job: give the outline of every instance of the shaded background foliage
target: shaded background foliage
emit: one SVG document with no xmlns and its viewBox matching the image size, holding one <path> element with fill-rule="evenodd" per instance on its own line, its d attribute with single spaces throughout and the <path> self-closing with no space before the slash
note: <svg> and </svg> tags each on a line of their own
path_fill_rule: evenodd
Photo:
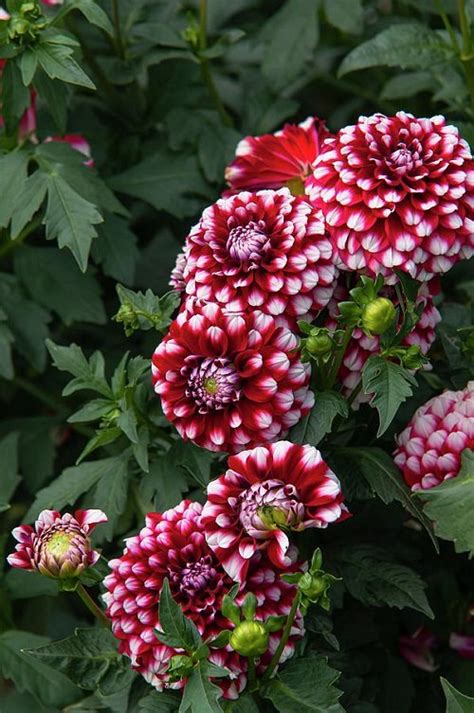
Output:
<svg viewBox="0 0 474 713">
<path fill-rule="evenodd" d="M 70 75 L 52 79 L 45 62 L 32 80 L 39 94 L 37 135 L 41 141 L 51 134 L 80 132 L 90 141 L 96 169 L 83 166 L 81 157 L 66 145 L 37 144 L 14 153 L 16 125 L 26 102 L 18 73 L 4 79 L 3 95 L 6 130 L 0 141 L 0 305 L 0 397 L 4 411 L 0 431 L 1 549 L 11 550 L 10 529 L 21 521 L 31 521 L 42 508 L 81 504 L 106 510 L 111 523 L 96 533 L 107 557 L 118 553 L 123 537 L 139 528 L 146 510 L 173 507 L 186 493 L 202 500 L 202 488 L 219 469 L 219 457 L 178 441 L 160 411 L 149 384 L 149 357 L 169 322 L 176 300 L 167 295 L 169 275 L 183 240 L 203 208 L 221 194 L 224 170 L 240 138 L 277 130 L 286 120 L 300 121 L 315 113 L 335 130 L 364 114 L 407 110 L 421 116 L 444 112 L 469 140 L 474 140 L 474 90 L 469 27 L 459 30 L 455 0 L 260 0 L 210 1 L 205 32 L 196 2 L 126 0 L 98 2 L 106 15 L 94 12 L 91 0 L 68 0 L 63 8 L 75 7 L 59 24 L 79 42 L 73 53 L 96 90 L 68 64 Z M 455 555 L 452 543 L 443 542 L 438 557 L 427 533 L 400 507 L 416 508 L 384 454 L 417 406 L 445 386 L 462 389 L 473 370 L 456 329 L 472 324 L 474 285 L 469 263 L 458 264 L 443 280 L 442 322 L 432 356 L 435 370 L 421 375 L 415 395 L 402 406 L 388 432 L 375 444 L 376 415 L 365 406 L 347 443 L 328 435 L 322 450 L 342 480 L 354 519 L 326 532 L 300 536 L 304 554 L 321 544 L 328 569 L 342 575 L 343 582 L 334 588 L 334 614 L 309 613 L 306 653 L 322 652 L 341 675 L 342 704 L 349 713 L 396 713 L 446 710 L 439 672 L 466 695 L 474 696 L 474 662 L 462 660 L 445 645 L 450 632 L 459 628 L 472 597 L 473 568 L 465 554 Z M 0 660 L 2 713 L 110 710 L 117 713 L 174 710 L 174 703 L 150 696 L 144 684 L 133 678 L 106 638 L 99 642 L 103 666 L 72 678 L 22 651 L 62 638 L 91 623 L 72 596 L 58 595 L 56 584 L 32 574 L 4 570 L 0 580 Z M 398 653 L 399 636 L 427 623 L 443 642 L 439 655 L 440 671 L 430 674 L 408 666 Z M 65 195 L 72 212 L 65 227 L 59 195 Z M 474 3 L 465 2 L 467 24 L 474 20 Z M 122 329 L 134 314 L 137 329 Z M 245 702 L 232 711 L 251 711 Z M 328 699 L 320 710 L 332 710 Z"/>
</svg>

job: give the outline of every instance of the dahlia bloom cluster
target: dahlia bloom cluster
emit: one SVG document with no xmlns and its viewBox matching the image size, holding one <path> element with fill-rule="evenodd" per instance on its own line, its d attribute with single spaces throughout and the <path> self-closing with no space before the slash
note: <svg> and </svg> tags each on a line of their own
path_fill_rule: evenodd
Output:
<svg viewBox="0 0 474 713">
<path fill-rule="evenodd" d="M 474 449 L 474 382 L 471 381 L 462 391 L 446 391 L 430 400 L 418 409 L 409 423 L 397 438 L 397 448 L 394 453 L 394 459 L 401 470 L 406 481 L 412 490 L 428 489 L 440 484 L 445 480 L 453 478 L 460 472 L 462 452 L 466 449 Z"/>
</svg>

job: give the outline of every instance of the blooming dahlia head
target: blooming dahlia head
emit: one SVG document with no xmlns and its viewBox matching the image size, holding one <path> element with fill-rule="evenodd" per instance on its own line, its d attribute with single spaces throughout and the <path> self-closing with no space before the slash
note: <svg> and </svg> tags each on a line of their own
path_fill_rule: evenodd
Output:
<svg viewBox="0 0 474 713">
<path fill-rule="evenodd" d="M 90 510 L 77 510 L 74 515 L 67 513 L 62 515 L 57 511 L 45 510 L 41 512 L 34 526 L 24 525 L 15 528 L 12 533 L 18 542 L 15 552 L 7 557 L 7 561 L 12 567 L 39 572 L 47 577 L 64 579 L 77 577 L 87 568 L 95 564 L 100 556 L 98 552 L 93 550 L 89 536 L 98 523 L 107 522 L 107 516 L 100 510 L 92 509 Z"/>
<path fill-rule="evenodd" d="M 295 193 L 304 193 L 304 183 L 311 173 L 311 167 L 319 153 L 324 139 L 331 135 L 323 121 L 315 117 L 309 117 L 299 125 L 287 124 L 279 132 L 253 137 L 249 136 L 240 141 L 236 150 L 236 157 L 226 169 L 225 178 L 232 192 L 245 190 L 254 191 L 262 189 L 276 189 L 287 186 Z"/>
<path fill-rule="evenodd" d="M 184 272 L 186 267 L 187 262 L 186 251 L 182 250 L 177 254 L 175 265 L 171 273 L 170 277 L 169 284 L 172 288 L 178 292 L 183 292 L 185 288 Z"/>
<path fill-rule="evenodd" d="M 312 446 L 293 444 L 288 441 L 278 441 L 277 443 L 248 450 L 230 458 L 226 473 L 208 485 L 207 494 L 208 499 L 204 507 L 202 519 L 208 543 L 230 576 L 240 582 L 245 579 L 250 560 L 258 550 L 266 549 L 269 558 L 276 567 L 286 568 L 292 563 L 288 530 L 300 531 L 309 527 L 323 528 L 345 515 L 340 484 L 336 476 L 322 459 L 318 450 Z"/>
<path fill-rule="evenodd" d="M 202 506 L 196 502 L 184 501 L 164 514 L 152 513 L 146 517 L 146 524 L 139 534 L 128 539 L 123 556 L 109 563 L 112 573 L 105 578 L 107 613 L 111 620 L 113 633 L 120 640 L 119 651 L 130 657 L 133 668 L 137 670 L 157 689 L 183 687 L 183 681 L 171 682 L 167 670 L 171 657 L 181 651 L 162 644 L 154 633 L 159 626 L 159 596 L 165 577 L 169 582 L 172 596 L 181 607 L 185 615 L 195 623 L 204 640 L 216 636 L 224 629 L 232 628 L 231 624 L 221 613 L 222 598 L 232 587 L 234 583 L 222 568 L 206 541 L 201 521 Z M 237 600 L 239 604 L 250 590 L 256 595 L 258 605 L 257 617 L 280 616 L 288 613 L 295 593 L 295 587 L 282 581 L 269 562 L 260 557 L 249 572 L 247 584 L 240 591 Z M 216 681 L 222 689 L 224 698 L 236 698 L 246 685 L 247 661 L 229 648 L 212 651 L 210 658 L 214 663 L 229 669 L 230 677 Z M 286 651 L 287 656 L 293 652 L 296 639 L 302 635 L 301 617 L 296 623 Z M 279 640 L 280 633 L 271 635 L 270 649 L 275 650 Z"/>
<path fill-rule="evenodd" d="M 427 489 L 437 486 L 445 480 L 455 477 L 459 472 L 461 464 L 461 456 L 464 449 L 474 449 L 474 381 L 470 381 L 464 390 L 456 391 L 447 391 L 431 399 L 417 410 L 408 425 L 397 438 L 398 447 L 394 454 L 394 460 L 400 468 L 407 483 L 414 490 Z"/>
<path fill-rule="evenodd" d="M 395 269 L 401 269 L 417 279 L 426 280 L 438 273 L 445 273 L 458 259 L 472 256 L 474 244 L 474 166 L 469 146 L 460 136 L 457 128 L 447 125 L 443 116 L 419 119 L 400 111 L 393 118 L 380 114 L 360 118 L 357 124 L 342 129 L 335 138 L 327 139 L 319 156 L 315 161 L 313 178 L 307 190 L 313 203 L 322 210 L 330 233 L 338 249 L 340 261 L 350 270 L 361 270 L 372 275 L 383 274 L 391 284 L 396 281 Z"/>
<path fill-rule="evenodd" d="M 311 319 L 331 299 L 336 271 L 333 261 L 333 247 L 316 212 L 305 199 L 292 196 L 289 190 L 285 188 L 278 191 L 243 192 L 228 198 L 222 198 L 205 210 L 199 222 L 191 231 L 186 242 L 187 262 L 184 274 L 187 295 L 214 302 L 231 312 L 245 312 L 250 307 L 294 323 L 299 318 Z"/>
<path fill-rule="evenodd" d="M 356 327 L 353 332 L 338 373 L 338 381 L 343 387 L 343 393 L 347 396 L 358 386 L 362 377 L 362 370 L 369 357 L 380 352 L 380 337 L 375 335 L 369 336 L 360 328 Z M 441 320 L 441 316 L 433 301 L 434 296 L 439 292 L 439 282 L 435 279 L 425 283 L 420 288 L 415 303 L 417 307 L 422 305 L 423 309 L 419 318 L 412 331 L 407 334 L 402 341 L 403 346 L 419 346 L 422 354 L 426 355 L 436 339 L 436 326 Z M 339 315 L 338 303 L 349 298 L 349 291 L 341 282 L 335 289 L 334 296 L 328 306 L 328 316 L 324 323 L 325 328 L 333 330 L 341 327 L 337 319 Z M 356 408 L 362 403 L 370 401 L 372 395 L 360 393 L 353 402 Z M 393 288 L 387 288 L 383 293 L 396 304 L 397 298 Z M 340 277 L 345 277 L 343 272 Z"/>
<path fill-rule="evenodd" d="M 314 395 L 309 389 L 310 366 L 301 363 L 297 350 L 297 339 L 288 329 L 277 327 L 273 317 L 255 311 L 242 315 L 229 315 L 213 304 L 200 305 L 197 301 L 190 310 L 183 310 L 171 325 L 167 335 L 156 349 L 152 359 L 153 382 L 156 393 L 160 395 L 164 414 L 176 427 L 182 437 L 210 450 L 235 452 L 262 443 L 275 440 L 308 413 L 314 402 Z"/>
</svg>

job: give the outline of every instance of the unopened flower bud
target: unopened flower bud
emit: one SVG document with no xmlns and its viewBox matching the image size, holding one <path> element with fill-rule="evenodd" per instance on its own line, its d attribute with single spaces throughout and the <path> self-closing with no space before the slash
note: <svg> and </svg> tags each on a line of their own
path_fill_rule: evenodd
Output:
<svg viewBox="0 0 474 713">
<path fill-rule="evenodd" d="M 309 336 L 306 342 L 306 348 L 309 353 L 315 356 L 323 356 L 331 352 L 333 345 L 332 340 L 328 334 L 321 333 L 321 334 Z"/>
<path fill-rule="evenodd" d="M 265 627 L 261 622 L 255 621 L 243 621 L 234 630 L 230 638 L 230 645 L 233 650 L 246 657 L 257 657 L 262 655 L 267 651 L 269 640 L 269 634 Z"/>
<path fill-rule="evenodd" d="M 168 673 L 172 682 L 178 681 L 189 676 L 194 667 L 194 663 L 191 657 L 183 654 L 184 655 L 176 655 L 171 658 L 168 669 Z"/>
<path fill-rule="evenodd" d="M 378 297 L 371 301 L 363 308 L 361 320 L 362 328 L 371 334 L 378 335 L 382 334 L 388 330 L 392 325 L 396 316 L 396 310 L 393 304 L 388 298 L 382 297 Z"/>
<path fill-rule="evenodd" d="M 20 37 L 26 35 L 30 29 L 30 23 L 28 20 L 21 18 L 16 18 L 11 21 L 9 28 L 9 33 L 11 38 Z"/>
</svg>

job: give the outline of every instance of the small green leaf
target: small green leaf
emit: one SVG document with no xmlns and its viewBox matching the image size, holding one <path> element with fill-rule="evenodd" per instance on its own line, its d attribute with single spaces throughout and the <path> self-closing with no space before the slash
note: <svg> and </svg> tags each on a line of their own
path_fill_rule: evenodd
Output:
<svg viewBox="0 0 474 713">
<path fill-rule="evenodd" d="M 398 364 L 387 360 L 381 356 L 376 355 L 369 358 L 363 368 L 362 377 L 363 393 L 373 395 L 370 402 L 371 406 L 378 409 L 380 423 L 377 436 L 378 438 L 387 430 L 396 414 L 400 405 L 414 393 L 412 387 L 417 385 L 416 380 L 412 374 Z"/>
<path fill-rule="evenodd" d="M 328 22 L 335 27 L 345 33 L 360 34 L 363 29 L 363 9 L 362 0 L 324 0 L 324 8 Z"/>
<path fill-rule="evenodd" d="M 446 481 L 435 487 L 425 490 L 416 491 L 415 495 L 424 502 L 424 513 L 433 521 L 435 532 L 438 537 L 454 542 L 456 552 L 468 552 L 474 555 L 474 523 L 472 515 L 474 508 L 474 451 L 466 449 L 462 455 L 462 463 L 460 473 L 454 478 Z"/>
<path fill-rule="evenodd" d="M 37 56 L 35 54 L 32 50 L 27 48 L 21 54 L 19 58 L 19 64 L 21 72 L 22 80 L 25 87 L 28 87 L 32 82 L 36 72 L 38 64 Z"/>
<path fill-rule="evenodd" d="M 183 649 L 188 652 L 194 652 L 202 643 L 202 639 L 194 623 L 184 615 L 179 605 L 174 600 L 170 589 L 168 580 L 165 579 L 160 593 L 159 608 L 159 619 L 161 631 L 156 632 L 158 639 L 169 646 Z"/>
<path fill-rule="evenodd" d="M 68 46 L 52 42 L 50 37 L 49 41 L 44 41 L 34 45 L 33 50 L 36 56 L 38 62 L 48 76 L 52 79 L 59 79 L 65 82 L 81 86 L 90 89 L 95 89 L 95 85 L 86 74 L 72 56 L 73 50 Z"/>
<path fill-rule="evenodd" d="M 210 682 L 209 677 L 212 673 L 215 677 L 216 673 L 212 671 L 211 666 L 207 661 L 201 660 L 193 670 L 187 681 L 178 713 L 222 713 L 223 710 L 219 703 L 222 693 L 220 689 L 214 684 Z"/>
<path fill-rule="evenodd" d="M 346 419 L 349 414 L 349 409 L 347 401 L 341 395 L 334 392 L 315 392 L 315 405 L 308 415 L 297 424 L 292 430 L 291 435 L 294 442 L 302 444 L 307 443 L 316 447 L 326 435 L 331 432 L 332 425 L 334 420 L 338 415 Z"/>
<path fill-rule="evenodd" d="M 447 706 L 446 709 L 446 713 L 474 713 L 474 699 L 463 694 L 454 688 L 445 678 L 441 677 L 440 680 L 446 699 Z"/>
<path fill-rule="evenodd" d="M 68 346 L 60 346 L 48 339 L 46 345 L 49 351 L 55 367 L 61 371 L 65 371 L 75 377 L 72 381 L 70 381 L 63 391 L 63 395 L 69 395 L 76 391 L 85 389 L 95 391 L 99 393 L 106 398 L 113 399 L 113 393 L 105 378 L 104 370 L 105 366 L 103 357 L 100 352 L 96 352 L 87 360 L 81 348 L 74 343 Z"/>
</svg>

